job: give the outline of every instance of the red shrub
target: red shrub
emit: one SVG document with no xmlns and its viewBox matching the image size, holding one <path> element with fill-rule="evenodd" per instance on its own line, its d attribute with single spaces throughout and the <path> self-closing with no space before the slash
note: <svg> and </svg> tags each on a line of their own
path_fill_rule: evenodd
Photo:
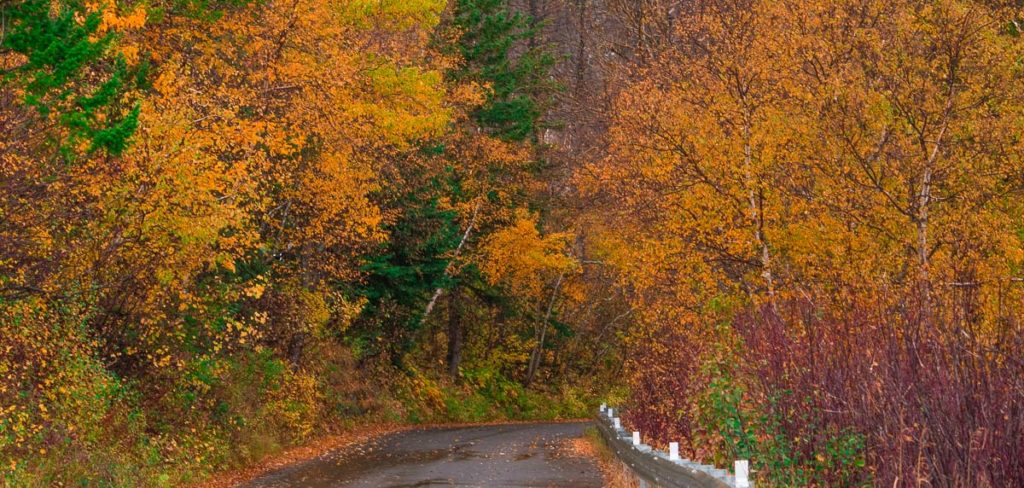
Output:
<svg viewBox="0 0 1024 488">
<path fill-rule="evenodd" d="M 879 486 L 1024 486 L 1024 365 L 1021 352 L 1024 336 L 1018 324 L 1004 321 L 998 334 L 978 334 L 962 320 L 954 320 L 953 306 L 933 304 L 928 310 L 910 303 L 892 308 L 874 304 L 849 306 L 840 314 L 828 314 L 802 300 L 778 308 L 764 307 L 738 317 L 734 325 L 745 341 L 740 368 L 751 383 L 752 397 L 773 418 L 779 420 L 779 429 L 787 438 L 804 440 L 796 445 L 807 460 L 826 451 L 829 433 L 851 431 L 864 437 L 870 479 Z M 986 335 L 1001 336 L 1001 340 L 987 339 Z"/>
<path fill-rule="evenodd" d="M 665 444 L 670 441 L 683 441 L 682 451 L 687 452 L 686 440 L 693 438 L 697 426 L 690 407 L 692 397 L 700 391 L 703 379 L 700 374 L 701 358 L 701 348 L 706 344 L 688 337 L 687 331 L 673 330 L 662 330 L 659 334 L 644 341 L 644 350 L 633 355 L 627 366 L 627 371 L 631 371 L 631 404 L 624 413 L 624 418 L 628 425 L 644 433 L 645 442 Z"/>
</svg>

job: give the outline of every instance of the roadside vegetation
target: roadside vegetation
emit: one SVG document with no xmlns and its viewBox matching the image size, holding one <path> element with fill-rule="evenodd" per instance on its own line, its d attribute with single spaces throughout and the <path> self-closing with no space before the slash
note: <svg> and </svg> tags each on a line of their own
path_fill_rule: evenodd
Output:
<svg viewBox="0 0 1024 488">
<path fill-rule="evenodd" d="M 542 115 L 560 87 L 547 75 L 555 59 L 544 45 L 532 45 L 536 21 L 496 0 L 436 1 L 89 1 L 18 0 L 0 3 L 0 467 L 1 484 L 13 486 L 182 486 L 357 424 L 489 421 L 501 419 L 557 419 L 584 416 L 611 384 L 607 366 L 619 362 L 619 347 L 594 333 L 617 303 L 589 301 L 581 265 L 573 235 L 551 230 L 554 221 L 537 202 L 549 168 L 541 140 Z"/>
<path fill-rule="evenodd" d="M 996 0 L 343 0 L 0 0 L 0 480 L 9 486 L 181 486 L 357 424 L 584 418 L 602 401 L 623 407 L 624 421 L 656 444 L 679 441 L 684 456 L 721 465 L 749 457 L 759 486 L 1024 486 L 1024 322 L 1023 48 L 1020 5 Z"/>
<path fill-rule="evenodd" d="M 606 488 L 634 488 L 638 483 L 629 470 L 615 455 L 595 427 L 590 427 L 586 429 L 583 441 L 587 443 L 587 450 L 597 462 L 601 471 Z"/>
<path fill-rule="evenodd" d="M 662 24 L 652 20 L 648 54 L 613 103 L 607 155 L 579 173 L 581 189 L 600 202 L 598 233 L 609 240 L 636 312 L 627 367 L 633 397 L 624 422 L 659 442 L 679 441 L 686 456 L 730 466 L 733 459 L 751 459 L 759 486 L 1016 486 L 1024 484 L 1024 416 L 1024 367 L 1018 350 L 1024 335 L 1021 276 L 1024 241 L 1021 141 L 1024 82 L 1019 64 L 1024 53 L 1018 4 L 970 0 L 916 1 L 713 1 L 660 3 Z"/>
</svg>

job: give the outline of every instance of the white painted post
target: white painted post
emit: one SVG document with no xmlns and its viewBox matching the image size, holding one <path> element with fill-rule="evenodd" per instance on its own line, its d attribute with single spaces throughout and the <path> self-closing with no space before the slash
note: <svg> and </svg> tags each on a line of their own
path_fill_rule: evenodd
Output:
<svg viewBox="0 0 1024 488">
<path fill-rule="evenodd" d="M 616 416 L 613 420 L 614 428 L 616 429 L 620 429 L 621 427 L 620 419 L 617 417 Z"/>
<path fill-rule="evenodd" d="M 641 444 L 640 433 L 639 431 L 633 431 L 632 436 L 633 444 L 635 445 L 639 445 Z"/>
<path fill-rule="evenodd" d="M 669 442 L 669 460 L 680 460 L 679 453 L 679 442 Z"/>
<path fill-rule="evenodd" d="M 749 471 L 749 460 L 736 460 L 734 466 L 736 485 L 737 488 L 750 488 Z"/>
</svg>

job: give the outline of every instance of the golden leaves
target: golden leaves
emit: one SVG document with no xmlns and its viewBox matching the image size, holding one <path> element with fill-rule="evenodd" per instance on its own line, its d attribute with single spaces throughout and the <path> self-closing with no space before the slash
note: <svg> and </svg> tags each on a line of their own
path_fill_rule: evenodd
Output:
<svg viewBox="0 0 1024 488">
<path fill-rule="evenodd" d="M 179 234 L 190 242 L 219 242 L 216 247 L 240 248 L 252 242 L 238 237 L 240 229 L 258 222 L 270 247 L 330 250 L 313 261 L 322 268 L 323 278 L 350 278 L 356 273 L 355 258 L 365 246 L 381 240 L 382 215 L 367 195 L 381 187 L 376 170 L 389 158 L 413 149 L 415 141 L 439 135 L 449 124 L 450 112 L 444 105 L 445 87 L 439 71 L 407 54 L 422 48 L 423 38 L 407 38 L 399 60 L 391 46 L 379 49 L 362 43 L 375 34 L 360 32 L 356 16 L 381 28 L 422 29 L 426 24 L 387 25 L 389 14 L 407 19 L 420 8 L 426 21 L 440 11 L 439 2 L 357 2 L 340 5 L 303 1 L 230 10 L 212 27 L 186 20 L 184 27 L 164 25 L 150 33 L 154 45 L 164 49 L 153 56 L 161 61 L 153 88 L 161 95 L 159 111 L 181 114 L 175 123 L 183 154 L 216 159 L 221 176 L 192 174 L 189 178 L 201 184 L 184 193 L 194 198 L 205 191 L 231 210 L 233 221 L 231 233 L 215 223 Z M 216 259 L 219 266 L 232 270 L 231 259 Z"/>
<path fill-rule="evenodd" d="M 395 66 L 382 66 L 365 71 L 365 75 L 371 89 L 370 96 L 365 102 L 353 104 L 351 111 L 354 118 L 369 117 L 373 122 L 374 132 L 382 135 L 387 143 L 406 148 L 409 142 L 430 137 L 439 137 L 451 118 L 449 110 L 443 104 L 445 93 L 440 72 L 433 70 L 425 71 L 419 68 L 403 68 Z"/>
<path fill-rule="evenodd" d="M 655 60 L 615 101 L 608 158 L 590 163 L 576 173 L 579 188 L 609 202 L 594 219 L 602 222 L 602 245 L 645 303 L 662 309 L 697 309 L 724 293 L 754 301 L 806 292 L 808 287 L 832 289 L 842 283 L 897 288 L 911 285 L 923 268 L 936 283 L 958 281 L 957 275 L 978 273 L 1005 280 L 1020 267 L 1019 183 L 1005 177 L 1019 164 L 1021 84 L 1012 65 L 1020 56 L 1020 42 L 1003 31 L 1002 10 L 954 0 L 921 5 L 904 2 L 869 2 L 847 10 L 828 2 L 753 2 L 748 9 L 734 9 L 715 2 L 679 23 L 679 45 L 694 46 L 700 54 L 682 49 Z M 880 21 L 864 25 L 864 15 Z"/>
<path fill-rule="evenodd" d="M 413 28 L 426 29 L 433 28 L 440 20 L 440 16 L 447 3 L 443 0 L 346 0 L 340 7 L 342 20 L 363 29 L 372 27 L 398 31 L 408 30 Z"/>
<path fill-rule="evenodd" d="M 148 14 L 148 8 L 143 4 L 136 4 L 131 11 L 123 13 L 119 12 L 119 7 L 115 1 L 102 0 L 104 1 L 91 1 L 86 3 L 86 11 L 93 12 L 99 11 L 101 16 L 101 20 L 96 32 L 96 34 L 101 35 L 111 31 L 119 32 L 142 29 L 145 26 Z"/>
<path fill-rule="evenodd" d="M 572 236 L 563 232 L 542 236 L 537 227 L 537 218 L 524 210 L 518 210 L 514 221 L 508 226 L 498 230 L 488 236 L 481 249 L 478 265 L 489 282 L 494 285 L 500 284 L 506 287 L 516 296 L 531 299 L 540 299 L 545 282 L 553 276 L 574 271 L 578 265 L 575 259 L 567 254 L 567 249 Z"/>
</svg>

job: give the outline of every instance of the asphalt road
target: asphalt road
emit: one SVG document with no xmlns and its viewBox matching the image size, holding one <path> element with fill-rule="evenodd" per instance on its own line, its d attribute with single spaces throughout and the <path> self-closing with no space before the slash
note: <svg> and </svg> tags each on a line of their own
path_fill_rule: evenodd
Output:
<svg viewBox="0 0 1024 488">
<path fill-rule="evenodd" d="M 602 486 L 602 478 L 594 460 L 572 454 L 565 448 L 569 440 L 581 436 L 588 423 L 571 423 L 509 424 L 503 425 L 415 430 L 389 435 L 281 469 L 249 483 L 244 487 L 364 487 L 383 488 L 443 486 L 476 487 L 550 487 L 585 488 Z"/>
</svg>

